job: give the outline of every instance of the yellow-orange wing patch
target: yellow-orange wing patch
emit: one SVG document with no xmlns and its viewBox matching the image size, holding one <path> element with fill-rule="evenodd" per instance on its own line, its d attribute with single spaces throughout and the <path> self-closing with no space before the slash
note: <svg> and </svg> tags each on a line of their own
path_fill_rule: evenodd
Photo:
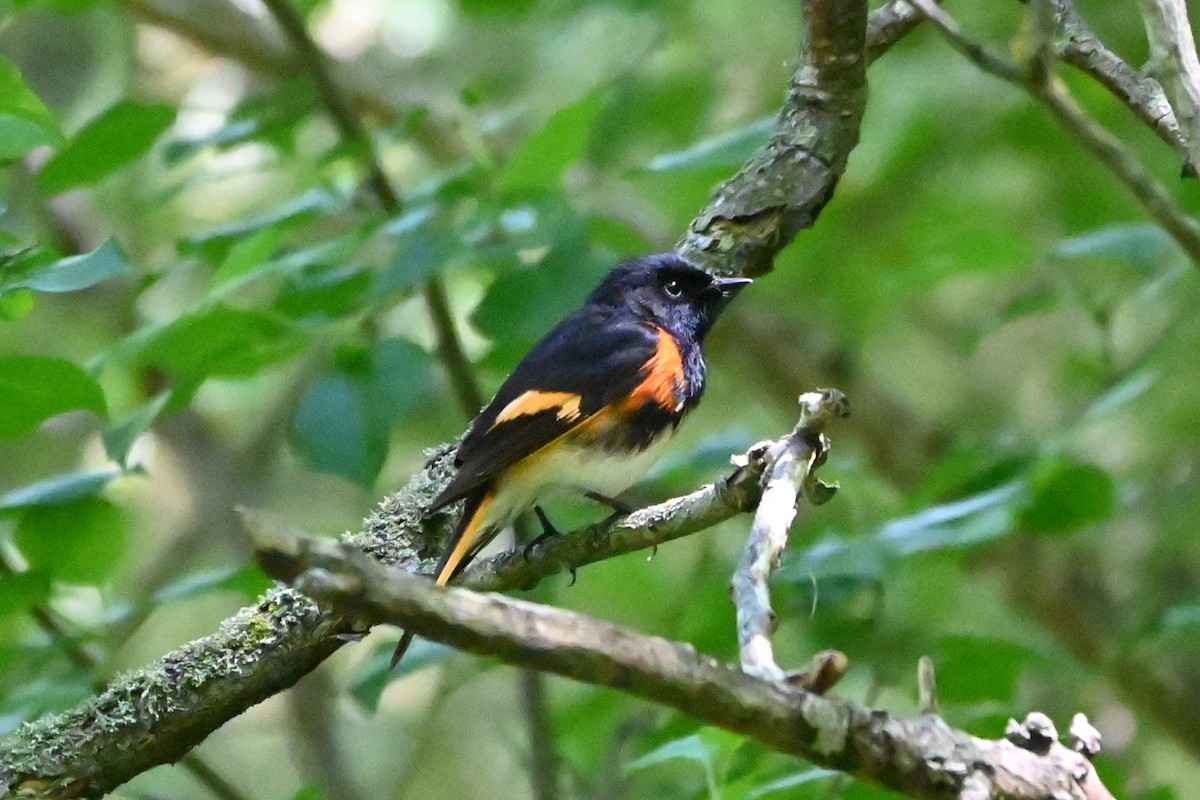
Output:
<svg viewBox="0 0 1200 800">
<path fill-rule="evenodd" d="M 579 418 L 581 398 L 578 394 L 569 392 L 528 390 L 507 404 L 499 413 L 491 427 L 493 429 L 500 424 L 523 416 L 535 414 L 550 410 L 557 410 L 558 419 L 572 422 Z"/>
</svg>

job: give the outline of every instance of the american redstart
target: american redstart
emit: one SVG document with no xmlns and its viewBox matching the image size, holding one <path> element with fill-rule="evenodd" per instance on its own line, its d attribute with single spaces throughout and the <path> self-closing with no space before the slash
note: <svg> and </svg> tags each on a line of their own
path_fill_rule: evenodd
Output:
<svg viewBox="0 0 1200 800">
<path fill-rule="evenodd" d="M 627 259 L 611 271 L 581 305 L 534 346 L 475 420 L 456 451 L 456 475 L 427 508 L 427 517 L 463 500 L 462 513 L 434 575 L 437 585 L 446 585 L 496 534 L 523 512 L 534 509 L 546 533 L 555 532 L 537 502 L 555 490 L 577 491 L 624 512 L 629 510 L 614 498 L 647 472 L 685 415 L 699 402 L 705 387 L 706 365 L 700 345 L 724 306 L 750 279 L 713 277 L 672 254 L 657 254 Z M 393 665 L 401 658 L 413 636 L 405 634 L 393 655 Z"/>
</svg>

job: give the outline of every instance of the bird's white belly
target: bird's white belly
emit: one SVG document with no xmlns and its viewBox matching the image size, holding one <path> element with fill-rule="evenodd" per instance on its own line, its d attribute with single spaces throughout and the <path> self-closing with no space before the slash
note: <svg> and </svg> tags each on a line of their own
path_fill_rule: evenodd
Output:
<svg viewBox="0 0 1200 800">
<path fill-rule="evenodd" d="M 496 488 L 496 498 L 493 504 L 493 524 L 506 524 L 517 514 L 530 508 L 541 499 L 556 493 L 590 491 L 614 498 L 642 478 L 659 457 L 674 431 L 669 428 L 643 451 L 629 454 L 606 453 L 597 448 L 586 449 L 567 443 L 536 453 L 508 471 Z"/>
</svg>

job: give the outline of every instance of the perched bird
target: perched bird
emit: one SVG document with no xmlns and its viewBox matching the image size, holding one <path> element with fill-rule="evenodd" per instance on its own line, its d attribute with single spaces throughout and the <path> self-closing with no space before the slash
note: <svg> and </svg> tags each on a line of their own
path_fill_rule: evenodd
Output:
<svg viewBox="0 0 1200 800">
<path fill-rule="evenodd" d="M 553 490 L 575 490 L 621 511 L 629 511 L 615 498 L 647 472 L 684 416 L 699 402 L 705 387 L 706 365 L 700 345 L 726 303 L 751 280 L 713 277 L 670 253 L 626 259 L 609 273 L 579 308 L 556 326 L 527 355 L 472 424 L 456 453 L 457 474 L 426 510 L 429 516 L 461 500 L 465 505 L 435 574 L 436 584 L 445 586 L 495 535 L 520 514 L 533 508 L 547 533 L 556 532 L 537 503 Z M 413 637 L 405 633 L 391 662 L 397 663 Z"/>
</svg>

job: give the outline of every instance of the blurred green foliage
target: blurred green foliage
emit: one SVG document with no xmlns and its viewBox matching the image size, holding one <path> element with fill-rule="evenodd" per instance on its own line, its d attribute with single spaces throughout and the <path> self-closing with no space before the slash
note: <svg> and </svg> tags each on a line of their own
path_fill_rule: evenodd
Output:
<svg viewBox="0 0 1200 800">
<path fill-rule="evenodd" d="M 486 393 L 620 256 L 669 248 L 711 192 L 764 139 L 797 57 L 797 5 L 783 0 L 579 3 L 572 0 L 312 0 L 295 4 L 370 124 L 380 159 L 403 199 L 400 212 L 381 213 L 365 188 L 364 151 L 343 144 L 315 90 L 254 4 L 201 0 L 191 3 L 0 1 L 0 466 L 0 729 L 74 703 L 96 682 L 203 635 L 264 587 L 230 510 L 238 502 L 271 509 L 310 531 L 339 535 L 422 464 L 424 449 L 459 435 L 468 418 L 448 383 L 419 289 L 431 275 L 444 279 L 475 375 Z M 1186 798 L 1200 779 L 1200 537 L 1194 535 L 1200 427 L 1197 272 L 1113 179 L 1017 91 L 974 71 L 929 30 L 916 30 L 873 67 L 863 138 L 828 210 L 730 310 L 710 340 L 710 390 L 671 454 L 632 499 L 666 498 L 721 472 L 727 455 L 792 426 L 798 392 L 834 384 L 851 396 L 856 417 L 837 427 L 827 475 L 843 485 L 834 503 L 801 511 L 775 590 L 778 656 L 789 667 L 821 647 L 846 650 L 854 666 L 838 693 L 913 714 L 917 657 L 935 658 L 946 719 L 982 736 L 1000 736 L 1005 718 L 1040 708 L 1061 723 L 1085 710 L 1109 738 L 1099 767 L 1119 797 Z M 322 668 L 337 695 L 318 708 L 303 690 L 252 710 L 214 734 L 197 750 L 248 798 L 528 797 L 527 734 L 512 672 L 420 642 L 395 676 L 384 669 L 394 634 L 382 630 Z M 563 798 L 873 798 L 894 797 L 618 694 L 550 679 L 549 702 Z M 748 526 L 738 520 L 643 556 L 600 563 L 530 594 L 735 658 L 727 583 Z M 1100 88 L 1063 70 L 1079 99 L 1194 210 L 1200 198 L 1194 182 L 1176 182 L 1180 160 Z M 963 0 L 952 8 L 973 35 L 1002 47 L 1020 31 L 1022 3 Z M 1103 38 L 1136 66 L 1146 51 L 1132 1 L 1084 9 Z M 113 796 L 206 797 L 206 790 L 177 770 L 154 769 Z M 564 524 L 595 519 L 596 509 L 570 502 L 553 511 Z"/>
</svg>

